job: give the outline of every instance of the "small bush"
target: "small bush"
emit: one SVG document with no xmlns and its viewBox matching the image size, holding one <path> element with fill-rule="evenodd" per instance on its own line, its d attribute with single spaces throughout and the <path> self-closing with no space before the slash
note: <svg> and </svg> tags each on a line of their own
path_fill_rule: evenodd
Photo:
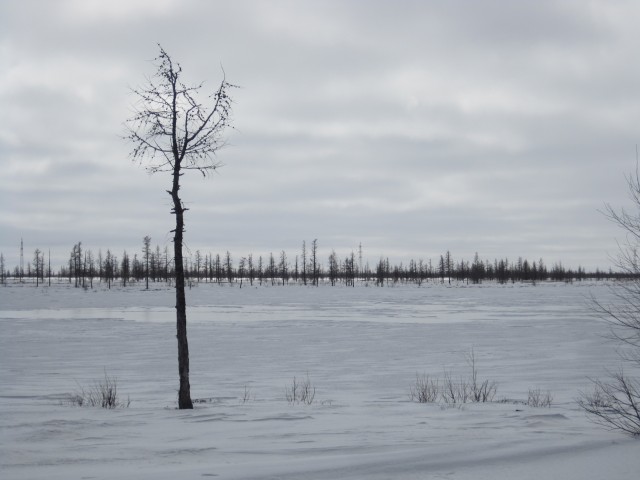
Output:
<svg viewBox="0 0 640 480">
<path fill-rule="evenodd" d="M 255 399 L 255 395 L 249 387 L 245 385 L 243 393 L 240 399 L 241 403 L 245 404 L 250 401 L 254 401 Z"/>
<path fill-rule="evenodd" d="M 497 382 L 488 380 L 479 380 L 473 348 L 467 357 L 467 361 L 471 369 L 470 377 L 465 379 L 462 376 L 459 381 L 455 381 L 450 371 L 445 370 L 443 376 L 443 381 L 441 382 L 437 379 L 432 379 L 425 375 L 416 375 L 416 380 L 414 385 L 410 389 L 409 397 L 411 401 L 415 401 L 421 403 L 428 403 L 435 402 L 439 400 L 446 404 L 462 404 L 470 402 L 482 403 L 494 401 L 493 400 L 497 392 Z"/>
<path fill-rule="evenodd" d="M 69 404 L 79 406 L 99 407 L 107 409 L 124 408 L 129 407 L 131 402 L 129 398 L 125 401 L 120 398 L 117 385 L 117 378 L 109 376 L 105 371 L 103 380 L 95 382 L 93 386 L 88 389 L 82 387 L 76 392 L 69 397 Z"/>
<path fill-rule="evenodd" d="M 441 391 L 441 400 L 447 404 L 467 403 L 470 398 L 470 393 L 469 382 L 461 378 L 459 382 L 455 382 L 450 371 L 445 371 L 444 374 L 443 387 Z"/>
<path fill-rule="evenodd" d="M 303 404 L 310 405 L 314 402 L 316 390 L 311 382 L 308 373 L 305 380 L 300 381 L 294 376 L 291 386 L 285 386 L 285 396 L 288 403 L 292 405 L 299 404 Z"/>
<path fill-rule="evenodd" d="M 432 403 L 437 401 L 440 392 L 439 381 L 431 379 L 428 375 L 422 374 L 423 375 L 416 374 L 416 378 L 415 385 L 410 388 L 409 396 L 411 401 L 414 401 L 420 403 Z"/>
<path fill-rule="evenodd" d="M 471 378 L 469 386 L 471 401 L 478 403 L 491 402 L 497 393 L 497 383 L 494 381 L 485 380 L 481 382 L 478 379 L 478 374 L 474 350 L 472 349 L 467 358 L 467 361 L 471 369 Z"/>
<path fill-rule="evenodd" d="M 551 393 L 549 391 L 543 392 L 538 388 L 536 389 L 529 389 L 528 394 L 527 405 L 533 407 L 545 407 L 550 408 L 553 400 Z"/>
</svg>

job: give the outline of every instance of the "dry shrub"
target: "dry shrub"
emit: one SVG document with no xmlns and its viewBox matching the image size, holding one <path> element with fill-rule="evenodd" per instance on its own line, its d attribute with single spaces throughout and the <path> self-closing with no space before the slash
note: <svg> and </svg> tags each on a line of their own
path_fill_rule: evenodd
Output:
<svg viewBox="0 0 640 480">
<path fill-rule="evenodd" d="M 543 392 L 538 388 L 536 389 L 529 389 L 528 394 L 527 405 L 533 407 L 545 407 L 550 408 L 553 400 L 553 398 L 550 391 Z"/>
<path fill-rule="evenodd" d="M 119 396 L 116 377 L 110 376 L 105 371 L 103 379 L 94 383 L 92 387 L 86 389 L 80 386 L 78 391 L 69 396 L 69 403 L 73 405 L 80 406 L 99 407 L 107 409 L 124 408 L 128 408 L 131 402 L 128 396 L 126 401 Z"/>
<path fill-rule="evenodd" d="M 302 380 L 298 380 L 294 375 L 291 385 L 285 387 L 285 396 L 288 403 L 292 405 L 301 404 L 311 405 L 314 401 L 316 392 L 315 386 L 313 386 L 307 372 L 306 378 Z"/>
<path fill-rule="evenodd" d="M 414 401 L 420 403 L 432 403 L 437 401 L 440 391 L 438 379 L 433 380 L 428 375 L 422 374 L 423 375 L 416 374 L 416 380 L 414 385 L 410 389 L 409 397 L 411 401 Z"/>
<path fill-rule="evenodd" d="M 467 356 L 467 362 L 471 370 L 469 378 L 460 377 L 459 381 L 455 381 L 451 372 L 444 370 L 442 383 L 439 379 L 433 379 L 424 374 L 416 374 L 416 380 L 409 393 L 410 400 L 422 403 L 431 403 L 439 400 L 446 404 L 462 404 L 470 402 L 481 403 L 492 402 L 497 392 L 497 382 L 486 379 L 479 380 L 474 349 Z"/>
</svg>

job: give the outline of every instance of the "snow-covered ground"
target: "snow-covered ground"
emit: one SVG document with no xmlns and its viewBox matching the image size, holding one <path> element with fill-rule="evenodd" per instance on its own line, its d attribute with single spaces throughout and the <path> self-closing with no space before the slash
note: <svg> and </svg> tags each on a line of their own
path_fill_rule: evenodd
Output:
<svg viewBox="0 0 640 480">
<path fill-rule="evenodd" d="M 590 283 L 571 284 L 373 287 L 232 287 L 201 284 L 188 291 L 192 398 L 202 400 L 193 411 L 176 411 L 177 363 L 172 289 L 155 285 L 147 292 L 138 287 L 86 290 L 60 285 L 42 288 L 12 285 L 0 289 L 0 478 L 4 479 L 252 479 L 636 479 L 640 470 L 640 441 L 592 424 L 574 402 L 580 391 L 591 391 L 589 377 L 603 376 L 620 365 L 615 344 L 606 339 L 608 324 L 593 316 L 587 300 L 592 293 L 601 299 L 611 298 L 605 286 Z M 495 402 L 454 407 L 409 402 L 409 390 L 419 372 L 442 378 L 444 370 L 457 378 L 468 375 L 467 353 L 473 348 L 480 377 L 499 382 Z M 131 398 L 130 408 L 114 410 L 69 406 L 67 395 L 102 378 L 105 372 L 117 378 L 120 393 Z M 284 397 L 287 385 L 308 375 L 317 392 L 313 405 L 289 405 Z M 531 387 L 550 391 L 555 399 L 551 408 L 533 408 L 523 404 Z"/>
</svg>

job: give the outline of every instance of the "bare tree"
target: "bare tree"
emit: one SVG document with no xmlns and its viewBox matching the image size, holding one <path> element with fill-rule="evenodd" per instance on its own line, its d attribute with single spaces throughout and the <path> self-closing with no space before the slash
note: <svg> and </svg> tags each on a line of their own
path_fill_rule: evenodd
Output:
<svg viewBox="0 0 640 480">
<path fill-rule="evenodd" d="M 158 282 L 162 270 L 162 266 L 161 261 L 162 257 L 159 245 L 156 245 L 155 253 L 152 257 L 151 267 L 152 271 L 152 278 L 154 282 Z"/>
<path fill-rule="evenodd" d="M 453 260 L 451 255 L 449 251 L 447 250 L 445 258 L 445 269 L 446 269 L 445 273 L 448 278 L 448 283 L 451 284 L 451 278 L 453 270 Z"/>
<path fill-rule="evenodd" d="M 75 287 L 78 288 L 83 280 L 84 279 L 82 250 L 81 242 L 79 242 L 73 246 L 72 251 L 70 255 L 70 269 L 69 273 L 70 277 L 69 280 L 71 283 L 71 275 L 73 275 L 75 279 Z"/>
<path fill-rule="evenodd" d="M 280 254 L 279 270 L 283 287 L 288 281 L 289 275 L 287 265 L 287 258 L 286 253 L 283 249 Z"/>
<path fill-rule="evenodd" d="M 115 275 L 115 270 L 116 262 L 115 258 L 111 253 L 109 249 L 108 249 L 105 257 L 103 269 L 104 275 L 108 285 L 108 289 L 110 289 L 111 285 Z"/>
<path fill-rule="evenodd" d="M 85 250 L 85 262 L 90 285 L 89 284 L 89 288 L 93 288 L 93 278 L 95 274 L 95 261 L 94 256 L 91 250 Z"/>
<path fill-rule="evenodd" d="M 637 167 L 634 174 L 627 176 L 627 182 L 629 193 L 636 211 L 616 210 L 610 205 L 606 205 L 605 214 L 608 218 L 626 231 L 626 240 L 619 244 L 618 254 L 615 262 L 618 269 L 625 273 L 627 278 L 614 284 L 613 293 L 617 300 L 616 305 L 606 305 L 596 300 L 595 305 L 599 312 L 611 320 L 613 336 L 631 348 L 627 352 L 631 359 L 640 365 L 640 172 Z"/>
<path fill-rule="evenodd" d="M 248 256 L 247 260 L 248 274 L 248 278 L 251 286 L 253 286 L 253 282 L 255 274 L 253 259 L 253 255 L 250 253 Z"/>
<path fill-rule="evenodd" d="M 271 285 L 274 286 L 275 284 L 275 279 L 277 274 L 277 270 L 274 257 L 272 252 L 270 252 L 270 254 L 268 266 L 269 276 L 271 280 Z"/>
<path fill-rule="evenodd" d="M 232 257 L 229 251 L 227 251 L 225 257 L 225 261 L 224 261 L 227 280 L 230 286 L 233 281 L 233 266 Z"/>
<path fill-rule="evenodd" d="M 100 282 L 102 281 L 103 277 L 104 269 L 103 258 L 101 249 L 99 249 L 98 254 L 97 261 L 96 259 L 98 271 L 98 275 Z"/>
<path fill-rule="evenodd" d="M 438 270 L 441 283 L 444 283 L 445 276 L 446 274 L 446 269 L 444 257 L 440 254 L 439 265 Z"/>
<path fill-rule="evenodd" d="M 317 253 L 317 239 L 312 240 L 311 252 L 311 256 L 312 278 L 312 284 L 318 287 L 318 269 L 317 262 L 318 264 Z"/>
<path fill-rule="evenodd" d="M 214 266 L 215 273 L 216 283 L 221 284 L 223 276 L 223 271 L 220 254 L 216 254 L 216 256 Z"/>
<path fill-rule="evenodd" d="M 202 255 L 200 251 L 201 250 L 196 250 L 195 259 L 195 273 L 197 281 L 200 282 L 201 273 L 200 272 L 202 263 L 203 263 Z"/>
<path fill-rule="evenodd" d="M 611 375 L 608 380 L 604 381 L 597 379 L 593 381 L 594 385 L 593 393 L 582 393 L 578 401 L 579 405 L 592 416 L 595 422 L 607 428 L 616 429 L 635 436 L 640 435 L 640 385 L 637 380 L 630 377 L 621 370 Z"/>
<path fill-rule="evenodd" d="M 44 259 L 43 252 L 40 251 L 40 249 L 36 249 L 34 253 L 34 258 L 33 263 L 35 271 L 36 283 L 36 287 L 38 287 L 40 278 L 44 276 Z"/>
<path fill-rule="evenodd" d="M 143 253 L 145 260 L 145 269 L 146 289 L 149 290 L 149 277 L 150 269 L 151 241 L 151 237 L 146 235 L 143 239 Z"/>
<path fill-rule="evenodd" d="M 357 274 L 357 265 L 356 265 L 354 252 L 352 251 L 350 255 L 345 260 L 345 269 L 346 285 L 350 285 L 355 288 L 355 281 Z"/>
<path fill-rule="evenodd" d="M 223 133 L 230 125 L 232 100 L 228 93 L 233 86 L 223 78 L 217 90 L 203 101 L 199 100 L 202 83 L 189 87 L 181 80 L 182 68 L 159 45 L 160 53 L 156 60 L 157 71 L 153 77 L 147 79 L 147 85 L 133 91 L 138 100 L 134 115 L 126 123 L 128 133 L 126 137 L 133 145 L 131 156 L 135 161 L 146 162 L 149 173 L 168 172 L 172 175 L 172 188 L 168 191 L 173 203 L 171 214 L 175 215 L 174 244 L 174 263 L 176 283 L 176 308 L 178 355 L 178 365 L 180 381 L 178 403 L 180 410 L 193 408 L 190 392 L 189 371 L 189 357 L 186 322 L 186 307 L 183 253 L 184 215 L 186 209 L 180 196 L 180 177 L 188 170 L 196 170 L 205 176 L 221 166 L 215 155 L 225 144 Z"/>
<path fill-rule="evenodd" d="M 610 205 L 606 206 L 605 214 L 608 218 L 626 231 L 626 240 L 619 244 L 619 252 L 615 262 L 618 268 L 626 274 L 624 278 L 615 282 L 612 287 L 615 303 L 606 304 L 594 298 L 593 305 L 597 312 L 609 320 L 613 337 L 621 342 L 623 347 L 620 351 L 623 361 L 629 362 L 637 370 L 640 364 L 640 174 L 637 164 L 635 173 L 627 176 L 627 184 L 634 211 L 616 210 Z M 583 393 L 578 401 L 585 411 L 592 415 L 597 423 L 635 435 L 640 435 L 640 380 L 624 372 L 621 368 L 618 372 L 611 374 L 608 380 L 594 380 L 594 391 L 590 393 Z"/>
<path fill-rule="evenodd" d="M 336 280 L 338 276 L 339 271 L 339 267 L 337 257 L 335 250 L 332 250 L 329 256 L 329 279 L 331 286 L 335 286 Z"/>
<path fill-rule="evenodd" d="M 264 278 L 263 263 L 262 256 L 259 256 L 258 263 L 258 267 L 257 274 L 260 285 L 261 287 Z"/>
<path fill-rule="evenodd" d="M 121 263 L 121 276 L 123 287 L 126 287 L 127 281 L 129 280 L 131 272 L 131 264 L 130 259 L 128 254 L 125 249 Z"/>
<path fill-rule="evenodd" d="M 242 288 L 243 279 L 245 275 L 246 268 L 246 264 L 247 260 L 245 256 L 240 258 L 237 273 L 240 283 L 239 287 Z"/>
</svg>

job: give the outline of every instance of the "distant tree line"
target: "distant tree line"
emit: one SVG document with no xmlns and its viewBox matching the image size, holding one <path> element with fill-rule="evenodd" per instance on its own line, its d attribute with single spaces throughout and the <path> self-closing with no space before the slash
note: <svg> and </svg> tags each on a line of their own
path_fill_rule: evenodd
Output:
<svg viewBox="0 0 640 480">
<path fill-rule="evenodd" d="M 284 251 L 256 257 L 252 253 L 235 259 L 228 250 L 223 254 L 203 253 L 199 250 L 185 259 L 185 276 L 189 283 L 200 282 L 245 285 L 279 285 L 298 284 L 316 286 L 321 284 L 355 286 L 358 281 L 382 286 L 395 284 L 456 283 L 476 284 L 487 281 L 500 283 L 517 282 L 568 281 L 618 279 L 628 277 L 630 273 L 598 270 L 588 272 L 580 266 L 576 269 L 566 268 L 559 262 L 548 267 L 541 258 L 534 262 L 520 257 L 514 261 L 507 259 L 482 260 L 477 253 L 471 261 L 463 259 L 455 260 L 449 251 L 439 257 L 436 262 L 410 259 L 408 263 L 393 264 L 384 256 L 372 266 L 367 262 L 363 263 L 362 245 L 341 258 L 333 249 L 325 262 L 320 258 L 318 252 L 318 242 L 315 238 L 309 245 L 303 240 L 300 253 L 290 256 Z M 47 260 L 43 251 L 35 249 L 32 262 L 27 262 L 23 269 L 17 266 L 12 271 L 6 268 L 4 255 L 0 253 L 0 283 L 4 283 L 8 277 L 22 281 L 29 279 L 37 285 L 51 282 L 51 278 L 63 279 L 79 288 L 92 288 L 95 281 L 106 284 L 110 288 L 115 283 L 125 287 L 129 284 L 144 282 L 147 289 L 150 283 L 172 283 L 175 277 L 173 258 L 168 247 L 151 247 L 151 237 L 145 236 L 141 252 L 130 254 L 125 250 L 118 256 L 110 250 L 94 252 L 83 247 L 81 241 L 74 245 L 70 251 L 68 262 L 55 271 L 51 268 L 50 253 Z"/>
</svg>

